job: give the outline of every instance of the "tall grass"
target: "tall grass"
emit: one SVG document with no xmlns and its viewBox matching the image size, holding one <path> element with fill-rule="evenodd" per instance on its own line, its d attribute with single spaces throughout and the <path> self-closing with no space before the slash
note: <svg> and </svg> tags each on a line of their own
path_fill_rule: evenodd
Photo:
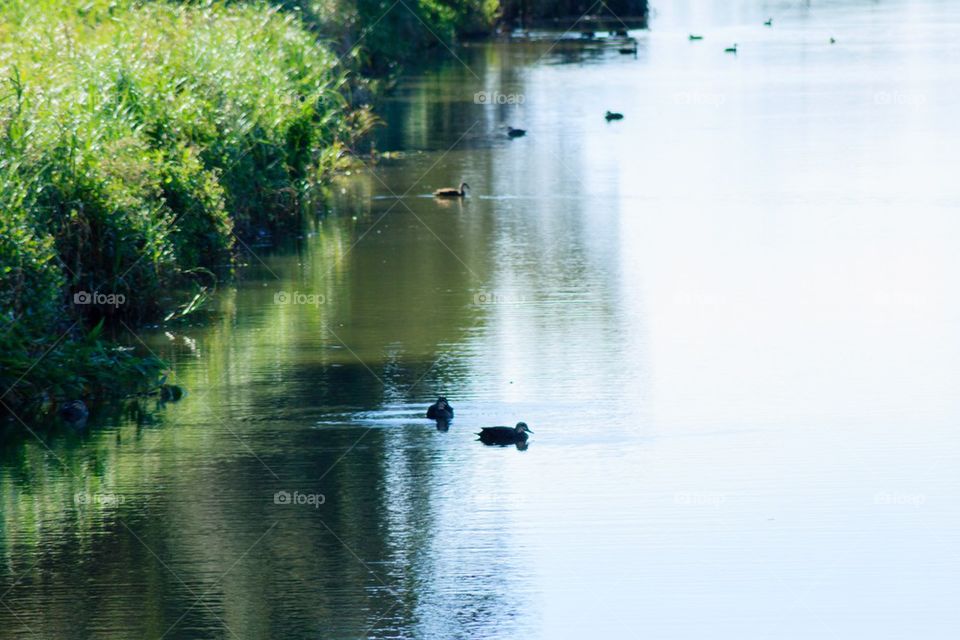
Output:
<svg viewBox="0 0 960 640">
<path fill-rule="evenodd" d="M 102 343 L 93 328 L 101 321 L 133 323 L 168 312 L 158 300 L 171 288 L 231 264 L 235 234 L 296 217 L 306 205 L 311 187 L 345 162 L 345 148 L 376 121 L 367 109 L 350 104 L 354 89 L 365 84 L 356 71 L 388 72 L 423 49 L 453 42 L 461 34 L 488 31 L 512 0 L 278 0 L 275 6 L 256 0 L 0 0 L 0 410 L 32 401 L 76 397 L 113 389 L 126 377 L 143 381 L 159 366 Z M 122 296 L 123 304 L 74 304 L 83 291 Z M 546 0 L 536 6 L 563 5 L 562 0 Z"/>
<path fill-rule="evenodd" d="M 0 393 L 36 382 L 37 375 L 21 379 L 41 354 L 53 362 L 103 316 L 132 322 L 160 313 L 159 295 L 194 273 L 229 264 L 235 229 L 275 223 L 299 213 L 302 197 L 313 183 L 342 162 L 344 145 L 372 120 L 362 111 L 353 111 L 344 95 L 348 76 L 336 57 L 297 16 L 256 2 L 247 4 L 28 0 L 7 0 L 0 5 L 0 353 Z M 123 295 L 123 305 L 71 304 L 75 293 L 93 291 Z M 57 340 L 76 318 L 84 320 L 66 341 Z M 34 395 L 61 384 L 34 383 Z M 81 366 L 94 366 L 91 354 Z"/>
</svg>

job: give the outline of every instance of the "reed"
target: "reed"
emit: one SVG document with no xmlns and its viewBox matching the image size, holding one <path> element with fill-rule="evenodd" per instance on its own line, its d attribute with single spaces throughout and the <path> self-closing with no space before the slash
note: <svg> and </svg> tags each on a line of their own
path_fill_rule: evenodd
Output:
<svg viewBox="0 0 960 640">
<path fill-rule="evenodd" d="M 254 0 L 3 0 L 0 9 L 0 411 L 152 385 L 162 364 L 151 358 L 139 358 L 101 338 L 99 327 L 135 326 L 140 321 L 171 316 L 169 293 L 232 264 L 235 235 L 297 219 L 310 204 L 312 187 L 347 163 L 349 146 L 378 122 L 364 102 L 378 82 L 362 74 L 392 73 L 397 64 L 427 48 L 452 44 L 461 34 L 490 31 L 502 8 L 499 0 L 404 0 L 394 6 L 377 0 L 280 0 L 276 5 Z M 75 296 L 96 292 L 124 299 L 122 304 L 79 304 Z M 199 283 L 188 308 L 206 295 Z"/>
<path fill-rule="evenodd" d="M 299 216 L 306 191 L 345 161 L 344 149 L 373 120 L 348 102 L 350 72 L 298 16 L 260 3 L 152 3 L 112 1 L 8 0 L 0 6 L 0 354 L 0 390 L 8 404 L 18 398 L 48 394 L 82 395 L 91 389 L 65 383 L 36 360 L 63 365 L 72 354 L 76 366 L 65 368 L 68 377 L 90 380 L 97 362 L 139 364 L 106 347 L 80 348 L 98 320 L 136 322 L 164 312 L 157 300 L 192 274 L 230 265 L 235 231 Z M 123 296 L 124 304 L 74 304 L 74 296 L 84 291 Z"/>
</svg>

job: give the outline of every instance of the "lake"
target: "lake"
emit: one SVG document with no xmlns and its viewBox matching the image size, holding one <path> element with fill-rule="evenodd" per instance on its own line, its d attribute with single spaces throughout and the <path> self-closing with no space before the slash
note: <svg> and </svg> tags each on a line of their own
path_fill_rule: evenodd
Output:
<svg viewBox="0 0 960 640">
<path fill-rule="evenodd" d="M 956 600 L 960 571 L 960 251 L 960 123 L 960 4 L 932 1 L 797 3 L 654 2 L 649 31 L 636 31 L 637 54 L 623 55 L 611 43 L 560 41 L 543 33 L 514 43 L 471 44 L 405 75 L 381 107 L 375 160 L 330 185 L 328 213 L 296 234 L 248 245 L 237 281 L 221 287 L 207 323 L 141 331 L 128 341 L 168 359 L 189 396 L 141 415 L 103 416 L 85 431 L 9 446 L 0 456 L 0 638 L 954 638 L 960 623 Z M 478 427 L 522 421 L 532 429 L 528 448 L 488 447 L 475 440 Z M 422 414 L 440 393 L 457 408 L 450 431 L 440 432 Z M 472 187 L 464 200 L 436 201 L 429 193 L 465 181 Z M 528 129 L 527 136 L 510 140 L 505 125 Z M 624 120 L 606 122 L 606 110 L 623 112 Z"/>
</svg>

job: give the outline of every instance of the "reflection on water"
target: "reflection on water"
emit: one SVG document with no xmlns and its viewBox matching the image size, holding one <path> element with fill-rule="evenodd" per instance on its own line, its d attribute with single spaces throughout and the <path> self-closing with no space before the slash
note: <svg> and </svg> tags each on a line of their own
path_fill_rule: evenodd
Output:
<svg viewBox="0 0 960 640">
<path fill-rule="evenodd" d="M 375 142 L 382 162 L 334 184 L 330 214 L 273 253 L 258 250 L 236 286 L 223 293 L 209 325 L 141 334 L 151 348 L 172 361 L 189 397 L 139 421 L 128 417 L 4 450 L 0 462 L 0 634 L 4 637 L 464 637 L 949 637 L 957 625 L 958 453 L 958 240 L 955 137 L 960 65 L 950 25 L 960 19 L 957 7 L 933 0 L 917 3 L 838 2 L 824 7 L 697 2 L 660 5 L 633 58 L 606 46 L 471 45 L 456 59 L 409 75 L 383 109 L 387 125 Z M 523 421 L 534 431 L 526 451 L 478 443 L 478 427 Z M 422 412 L 442 392 L 458 407 L 449 431 L 440 433 Z M 436 202 L 427 194 L 465 179 L 475 189 L 463 201 Z M 510 140 L 504 125 L 529 129 L 527 137 Z M 606 109 L 625 112 L 623 122 L 604 122 Z"/>
</svg>

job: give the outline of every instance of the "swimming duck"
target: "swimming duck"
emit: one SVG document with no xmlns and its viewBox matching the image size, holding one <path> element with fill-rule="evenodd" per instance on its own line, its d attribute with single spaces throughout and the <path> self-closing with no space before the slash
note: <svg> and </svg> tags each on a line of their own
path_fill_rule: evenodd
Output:
<svg viewBox="0 0 960 640">
<path fill-rule="evenodd" d="M 836 43 L 836 39 L 834 37 L 830 37 L 829 41 L 831 45 Z"/>
<path fill-rule="evenodd" d="M 688 39 L 692 41 L 703 40 L 703 35 L 689 34 Z"/>
<path fill-rule="evenodd" d="M 764 26 L 771 27 L 772 27 L 773 19 L 771 18 L 773 17 L 769 18 L 764 22 Z"/>
<path fill-rule="evenodd" d="M 433 192 L 433 196 L 440 198 L 449 198 L 464 197 L 466 194 L 466 189 L 470 188 L 468 184 L 461 182 L 458 188 L 442 188 Z"/>
<path fill-rule="evenodd" d="M 511 138 L 522 137 L 526 135 L 527 131 L 523 129 L 517 129 L 512 127 L 508 125 L 507 128 L 507 135 Z"/>
<path fill-rule="evenodd" d="M 608 121 L 617 120 L 622 120 L 624 117 L 622 113 L 612 112 L 608 110 L 605 115 L 605 119 Z"/>
<path fill-rule="evenodd" d="M 528 438 L 528 433 L 533 433 L 524 422 L 518 422 L 515 428 L 505 427 L 507 426 L 486 427 L 482 428 L 481 432 L 477 434 L 482 442 L 489 445 L 504 445 L 525 443 Z"/>
<path fill-rule="evenodd" d="M 438 421 L 438 428 L 440 428 L 441 424 L 445 425 L 454 418 L 454 410 L 445 397 L 440 396 L 434 404 L 430 405 L 425 416 L 429 419 Z"/>
<path fill-rule="evenodd" d="M 731 53 L 736 54 L 737 52 L 737 45 L 735 42 L 733 45 L 729 47 L 724 50 L 725 53 Z"/>
</svg>

